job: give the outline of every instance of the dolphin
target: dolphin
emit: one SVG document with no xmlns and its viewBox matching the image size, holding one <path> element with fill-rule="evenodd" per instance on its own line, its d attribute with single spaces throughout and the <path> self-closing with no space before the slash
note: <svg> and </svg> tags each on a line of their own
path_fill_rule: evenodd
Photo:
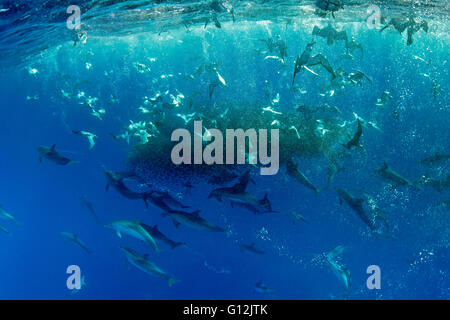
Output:
<svg viewBox="0 0 450 320">
<path fill-rule="evenodd" d="M 335 189 L 338 194 L 340 202 L 341 205 L 343 201 L 347 203 L 347 204 L 353 211 L 357 213 L 357 214 L 366 225 L 368 225 L 371 230 L 375 230 L 375 226 L 373 222 L 371 220 L 368 213 L 365 210 L 363 206 L 364 201 L 365 200 L 361 198 L 357 198 L 352 195 L 347 191 L 345 189 L 339 188 L 335 188 Z"/>
<path fill-rule="evenodd" d="M 245 191 L 247 184 L 239 182 L 232 187 L 219 188 L 212 191 L 208 197 L 209 198 L 215 198 L 221 202 L 225 199 L 229 199 L 233 208 L 236 205 L 244 208 L 256 214 L 271 213 L 276 213 L 276 211 L 272 210 L 270 202 L 266 193 L 263 199 L 259 200 Z"/>
<path fill-rule="evenodd" d="M 278 213 L 278 211 L 273 210 L 270 203 L 267 192 L 263 198 L 263 199 L 259 200 L 247 193 L 245 193 L 244 196 L 239 198 L 237 202 L 230 199 L 230 203 L 232 207 L 237 206 L 245 209 L 256 214 L 274 213 Z"/>
<path fill-rule="evenodd" d="M 318 195 L 321 191 L 313 185 L 309 180 L 298 168 L 293 161 L 292 158 L 289 158 L 286 163 L 287 173 L 296 180 L 302 184 L 306 187 L 312 190 Z"/>
<path fill-rule="evenodd" d="M 37 148 L 39 155 L 39 160 L 42 164 L 42 159 L 44 158 L 59 165 L 63 166 L 75 163 L 78 163 L 78 161 L 73 161 L 63 156 L 56 151 L 55 150 L 56 145 L 52 145 L 52 147 L 40 146 Z"/>
<path fill-rule="evenodd" d="M 214 198 L 221 202 L 225 199 L 229 199 L 232 206 L 236 205 L 242 207 L 256 214 L 271 213 L 276 213 L 276 211 L 272 210 L 271 204 L 266 193 L 263 199 L 259 200 L 245 191 L 249 182 L 255 183 L 250 176 L 250 170 L 247 170 L 239 179 L 239 180 L 234 186 L 230 187 L 218 188 L 213 190 L 208 197 L 208 199 Z"/>
<path fill-rule="evenodd" d="M 172 209 L 176 208 L 181 209 L 185 209 L 190 208 L 190 206 L 184 205 L 181 203 L 176 199 L 169 195 L 168 191 L 164 192 L 158 191 L 153 191 L 151 195 L 153 199 L 155 197 L 157 198 L 164 203 L 164 204 Z"/>
<path fill-rule="evenodd" d="M 255 291 L 259 293 L 272 293 L 275 292 L 266 285 L 266 284 L 260 281 L 255 284 L 254 291 Z"/>
<path fill-rule="evenodd" d="M 94 148 L 95 144 L 95 139 L 98 137 L 94 134 L 86 131 L 78 131 L 72 130 L 72 133 L 78 135 L 85 137 L 86 137 L 89 143 L 89 150 L 91 150 Z"/>
<path fill-rule="evenodd" d="M 91 202 L 90 202 L 84 197 L 80 197 L 80 201 L 83 207 L 85 207 L 94 217 L 97 223 L 100 224 L 99 219 Z"/>
<path fill-rule="evenodd" d="M 1 203 L 0 205 L 0 219 L 13 222 L 17 225 L 19 225 L 18 221 L 10 214 L 8 213 L 3 209 Z"/>
<path fill-rule="evenodd" d="M 450 154 L 446 154 L 437 152 L 432 155 L 424 158 L 419 162 L 422 164 L 429 167 L 430 168 L 441 163 L 443 163 L 449 160 L 450 160 Z"/>
<path fill-rule="evenodd" d="M 293 223 L 294 225 L 296 221 L 300 221 L 306 223 L 308 223 L 308 220 L 305 219 L 302 213 L 294 211 L 291 212 L 287 214 L 287 215 L 293 219 Z"/>
<path fill-rule="evenodd" d="M 123 196 L 129 199 L 142 199 L 148 208 L 148 204 L 147 199 L 151 197 L 151 192 L 147 192 L 141 193 L 135 192 L 129 189 L 123 182 L 124 178 L 116 173 L 105 169 L 105 174 L 107 179 L 106 190 L 108 192 L 110 185 Z"/>
<path fill-rule="evenodd" d="M 11 234 L 10 233 L 6 228 L 1 225 L 0 226 L 0 231 L 1 231 L 7 234 Z"/>
<path fill-rule="evenodd" d="M 191 213 L 178 210 L 169 210 L 162 213 L 162 216 L 166 216 L 172 218 L 174 224 L 177 228 L 181 224 L 200 230 L 214 232 L 224 232 L 225 229 L 211 223 L 199 216 L 200 209 Z"/>
<path fill-rule="evenodd" d="M 86 245 L 79 239 L 77 235 L 72 233 L 66 232 L 61 232 L 60 235 L 66 240 L 72 242 L 76 244 L 86 251 L 89 255 L 90 254 L 94 252 L 89 249 L 88 249 Z"/>
<path fill-rule="evenodd" d="M 122 239 L 122 233 L 133 237 L 143 241 L 150 245 L 156 252 L 160 251 L 158 248 L 156 243 L 154 239 L 145 228 L 141 225 L 140 221 L 118 220 L 119 221 L 114 221 L 104 227 L 110 228 L 116 231 L 118 237 Z"/>
<path fill-rule="evenodd" d="M 349 150 L 353 147 L 362 147 L 361 143 L 360 145 L 360 140 L 362 133 L 362 127 L 360 119 L 358 117 L 357 121 L 358 125 L 357 130 L 353 137 L 348 143 L 342 145 Z"/>
<path fill-rule="evenodd" d="M 169 286 L 171 286 L 175 283 L 180 281 L 173 278 L 154 264 L 147 259 L 149 255 L 140 255 L 139 253 L 132 249 L 124 247 L 120 247 L 125 254 L 128 262 L 136 267 L 142 271 L 148 274 L 164 278 L 168 281 Z"/>
<path fill-rule="evenodd" d="M 430 186 L 433 188 L 437 191 L 441 193 L 446 189 L 450 188 L 450 174 L 448 174 L 447 177 L 441 179 L 437 178 L 435 178 L 423 177 L 422 181 L 420 182 L 424 185 Z"/>
<path fill-rule="evenodd" d="M 346 248 L 342 246 L 338 246 L 327 254 L 327 261 L 332 271 L 344 285 L 346 292 L 346 296 L 347 294 L 351 284 L 351 276 L 350 272 L 346 267 L 339 263 L 335 260 L 345 249 Z"/>
<path fill-rule="evenodd" d="M 374 172 L 378 175 L 378 176 L 389 182 L 395 187 L 402 185 L 403 186 L 408 186 L 413 187 L 417 189 L 421 189 L 416 186 L 416 185 L 405 178 L 398 173 L 393 170 L 388 166 L 386 162 L 384 162 L 382 166 Z"/>
<path fill-rule="evenodd" d="M 255 245 L 255 243 L 251 242 L 253 243 L 249 244 L 239 243 L 238 245 L 240 248 L 241 252 L 244 252 L 244 250 L 257 254 L 261 254 L 259 255 L 265 254 L 265 252 L 256 248 Z"/>
<path fill-rule="evenodd" d="M 186 243 L 182 242 L 176 242 L 172 240 L 159 231 L 158 227 L 157 225 L 151 226 L 141 223 L 142 226 L 154 239 L 159 241 L 168 245 L 173 249 L 174 249 L 179 246 L 186 245 Z"/>
</svg>

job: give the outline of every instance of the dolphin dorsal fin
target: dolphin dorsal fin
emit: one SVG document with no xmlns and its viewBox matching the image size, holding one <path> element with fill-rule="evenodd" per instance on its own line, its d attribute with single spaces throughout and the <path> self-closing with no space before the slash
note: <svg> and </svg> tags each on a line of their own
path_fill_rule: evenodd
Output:
<svg viewBox="0 0 450 320">
<path fill-rule="evenodd" d="M 55 151 L 56 145 L 57 144 L 53 144 L 51 147 L 51 151 Z"/>
</svg>

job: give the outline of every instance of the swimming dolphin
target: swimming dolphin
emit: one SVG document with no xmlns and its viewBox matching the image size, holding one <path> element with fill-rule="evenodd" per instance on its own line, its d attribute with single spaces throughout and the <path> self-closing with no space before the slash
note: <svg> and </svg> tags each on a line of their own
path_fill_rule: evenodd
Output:
<svg viewBox="0 0 450 320">
<path fill-rule="evenodd" d="M 0 226 L 0 231 L 1 231 L 7 234 L 11 234 L 10 233 L 6 228 L 1 225 Z"/>
<path fill-rule="evenodd" d="M 431 186 L 433 188 L 437 191 L 441 193 L 446 189 L 450 188 L 450 174 L 448 174 L 447 177 L 441 179 L 439 178 L 435 178 L 423 177 L 422 181 L 420 181 L 420 183 L 427 186 Z"/>
<path fill-rule="evenodd" d="M 275 292 L 266 285 L 266 284 L 260 281 L 255 284 L 254 291 L 255 291 L 259 293 L 272 293 Z"/>
<path fill-rule="evenodd" d="M 80 197 L 80 201 L 83 207 L 84 207 L 93 215 L 95 219 L 98 224 L 100 223 L 99 219 L 92 204 L 84 197 Z"/>
<path fill-rule="evenodd" d="M 132 249 L 124 247 L 120 247 L 125 254 L 128 262 L 136 267 L 142 271 L 148 274 L 164 278 L 168 281 L 169 286 L 171 286 L 175 283 L 180 281 L 173 278 L 154 264 L 147 259 L 149 255 L 140 255 L 139 253 Z"/>
<path fill-rule="evenodd" d="M 343 40 L 347 43 L 348 39 L 347 34 L 345 30 L 341 31 L 338 31 L 331 26 L 331 24 L 328 24 L 328 26 L 323 28 L 317 27 L 319 26 L 314 26 L 312 33 L 312 35 L 319 36 L 327 39 L 327 43 L 328 45 L 332 45 L 336 40 Z"/>
<path fill-rule="evenodd" d="M 363 207 L 364 199 L 354 197 L 354 196 L 344 189 L 340 188 L 335 188 L 335 189 L 338 194 L 341 205 L 343 201 L 355 212 L 356 212 L 363 222 L 368 225 L 371 230 L 375 230 L 375 227 L 371 219 L 370 219 L 368 214 Z"/>
<path fill-rule="evenodd" d="M 179 246 L 185 245 L 187 243 L 181 242 L 176 242 L 172 240 L 159 231 L 158 227 L 157 225 L 151 226 L 141 223 L 142 226 L 154 239 L 164 243 L 171 247 L 173 249 L 174 249 Z"/>
<path fill-rule="evenodd" d="M 17 225 L 19 225 L 19 224 L 15 218 L 12 215 L 8 213 L 3 209 L 1 203 L 0 206 L 0 219 L 13 222 Z"/>
<path fill-rule="evenodd" d="M 78 135 L 85 137 L 86 137 L 89 143 L 89 150 L 91 150 L 94 148 L 95 144 L 95 139 L 98 137 L 94 134 L 86 131 L 78 131 L 72 130 L 72 133 Z"/>
<path fill-rule="evenodd" d="M 191 213 L 178 210 L 169 210 L 162 213 L 162 216 L 166 216 L 172 218 L 174 224 L 177 228 L 181 224 L 200 230 L 214 232 L 224 232 L 225 229 L 211 223 L 199 216 L 200 209 Z"/>
<path fill-rule="evenodd" d="M 353 137 L 348 143 L 342 145 L 346 148 L 350 150 L 353 147 L 362 147 L 361 143 L 360 145 L 360 140 L 362 133 L 362 127 L 360 119 L 358 117 L 357 121 L 358 125 L 357 130 Z"/>
<path fill-rule="evenodd" d="M 342 254 L 343 250 L 344 252 L 345 247 L 341 246 L 339 246 L 327 253 L 327 261 L 332 271 L 344 285 L 346 291 L 345 295 L 347 295 L 351 284 L 351 275 L 349 269 L 348 269 L 337 261 L 335 260 L 338 255 Z"/>
<path fill-rule="evenodd" d="M 289 175 L 302 184 L 306 187 L 312 190 L 318 195 L 321 191 L 313 185 L 309 180 L 298 168 L 293 161 L 292 158 L 289 158 L 286 163 L 286 167 L 288 175 Z"/>
<path fill-rule="evenodd" d="M 72 233 L 66 232 L 61 232 L 60 234 L 64 239 L 73 243 L 74 243 L 79 246 L 83 249 L 89 254 L 93 253 L 93 251 L 87 248 L 87 246 L 79 239 L 77 235 Z"/>
<path fill-rule="evenodd" d="M 259 255 L 265 254 L 265 252 L 256 248 L 255 245 L 255 243 L 251 242 L 253 243 L 249 244 L 239 243 L 238 245 L 240 248 L 241 252 L 244 252 L 244 250 L 257 254 L 261 254 Z"/>
<path fill-rule="evenodd" d="M 232 187 L 226 188 L 219 188 L 214 190 L 209 194 L 208 199 L 214 198 L 221 202 L 225 199 L 230 200 L 231 206 L 234 207 L 235 205 L 241 207 L 250 211 L 256 214 L 271 213 L 276 213 L 276 211 L 272 210 L 272 207 L 266 193 L 263 199 L 259 200 L 247 192 L 245 190 L 248 184 L 239 182 Z"/>
<path fill-rule="evenodd" d="M 129 199 L 142 199 L 148 208 L 148 204 L 147 200 L 151 197 L 151 192 L 147 192 L 141 193 L 135 192 L 129 189 L 123 182 L 124 178 L 116 173 L 105 169 L 105 173 L 107 181 L 106 187 L 106 191 L 108 191 L 110 186 L 111 186 L 123 196 Z"/>
<path fill-rule="evenodd" d="M 156 242 L 146 229 L 141 225 L 140 221 L 118 220 L 119 221 L 114 221 L 104 227 L 110 228 L 116 231 L 118 237 L 122 239 L 122 233 L 133 237 L 143 241 L 150 245 L 156 252 L 160 251 L 157 246 Z"/>
<path fill-rule="evenodd" d="M 304 217 L 302 213 L 294 211 L 291 212 L 287 214 L 287 215 L 293 219 L 293 221 L 294 225 L 296 221 L 300 221 L 306 223 L 308 222 Z"/>
<path fill-rule="evenodd" d="M 382 166 L 375 171 L 376 174 L 383 179 L 389 182 L 393 185 L 394 188 L 401 185 L 402 186 L 408 186 L 413 187 L 417 189 L 419 189 L 416 185 L 405 178 L 398 173 L 393 170 L 388 166 L 386 162 L 384 162 Z"/>
<path fill-rule="evenodd" d="M 77 161 L 73 161 L 63 156 L 56 151 L 55 150 L 55 146 L 57 145 L 52 145 L 52 147 L 40 146 L 37 148 L 39 155 L 39 160 L 42 164 L 42 159 L 44 158 L 59 165 L 63 166 L 75 163 L 79 163 Z"/>
<path fill-rule="evenodd" d="M 159 191 L 153 191 L 151 195 L 153 199 L 155 197 L 156 197 L 166 205 L 172 209 L 178 208 L 179 209 L 183 209 L 190 208 L 190 206 L 184 205 L 179 201 L 171 196 L 170 195 L 167 191 L 163 192 Z"/>
<path fill-rule="evenodd" d="M 221 202 L 225 199 L 230 200 L 232 207 L 239 206 L 248 210 L 256 214 L 271 213 L 276 213 L 276 211 L 272 210 L 271 204 L 266 193 L 263 199 L 259 200 L 245 191 L 249 181 L 252 181 L 249 177 L 249 171 L 247 171 L 234 186 L 230 187 L 218 188 L 213 190 L 208 197 L 208 199 L 214 198 Z"/>
<path fill-rule="evenodd" d="M 420 163 L 427 166 L 431 168 L 432 167 L 439 164 L 447 161 L 450 160 L 450 154 L 446 154 L 437 152 L 432 155 L 424 158 L 420 161 Z"/>
</svg>

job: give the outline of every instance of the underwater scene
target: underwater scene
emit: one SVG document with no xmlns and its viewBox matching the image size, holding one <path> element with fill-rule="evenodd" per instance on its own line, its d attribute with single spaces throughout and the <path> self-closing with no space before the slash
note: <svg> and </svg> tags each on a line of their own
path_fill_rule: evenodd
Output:
<svg viewBox="0 0 450 320">
<path fill-rule="evenodd" d="M 368 1 L 358 0 L 273 0 L 133 1 L 105 0 L 1 0 L 0 5 L 0 173 L 0 299 L 231 300 L 450 299 L 450 101 L 449 90 L 450 3 L 443 0 Z"/>
</svg>

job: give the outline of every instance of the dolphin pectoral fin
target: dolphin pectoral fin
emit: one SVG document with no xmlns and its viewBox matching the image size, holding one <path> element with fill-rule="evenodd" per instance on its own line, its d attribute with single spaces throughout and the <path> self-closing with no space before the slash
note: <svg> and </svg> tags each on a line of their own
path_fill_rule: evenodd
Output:
<svg viewBox="0 0 450 320">
<path fill-rule="evenodd" d="M 122 238 L 122 233 L 121 235 L 120 231 L 117 231 L 116 233 L 119 238 Z"/>
<path fill-rule="evenodd" d="M 41 164 L 43 160 L 42 157 L 39 157 L 39 161 Z"/>
<path fill-rule="evenodd" d="M 147 198 L 144 197 L 143 200 L 145 204 L 146 208 L 148 208 L 149 207 L 148 203 Z"/>
<path fill-rule="evenodd" d="M 230 204 L 233 209 L 234 207 L 234 202 L 232 201 L 230 201 Z"/>
<path fill-rule="evenodd" d="M 56 145 L 57 144 L 53 144 L 51 148 L 51 151 L 55 151 Z"/>
<path fill-rule="evenodd" d="M 109 184 L 106 184 L 105 189 L 105 191 L 108 191 L 110 186 Z"/>
</svg>

